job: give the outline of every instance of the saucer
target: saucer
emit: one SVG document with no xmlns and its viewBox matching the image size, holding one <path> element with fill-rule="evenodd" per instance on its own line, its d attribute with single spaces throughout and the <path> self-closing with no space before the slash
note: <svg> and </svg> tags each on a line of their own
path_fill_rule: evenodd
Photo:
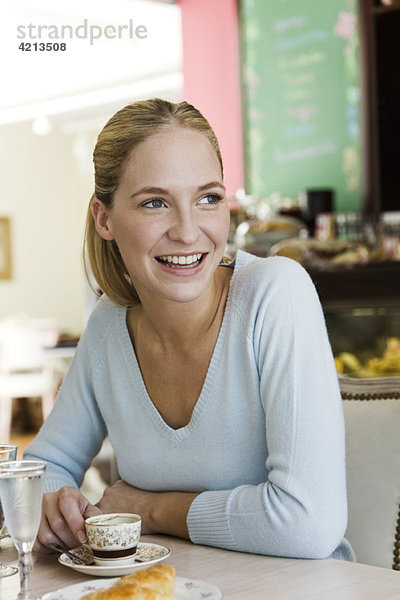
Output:
<svg viewBox="0 0 400 600">
<path fill-rule="evenodd" d="M 121 562 L 107 566 L 94 565 L 83 565 L 74 563 L 70 557 L 63 553 L 58 559 L 60 564 L 73 569 L 79 572 L 93 576 L 108 576 L 113 577 L 126 575 L 140 569 L 148 567 L 164 560 L 170 555 L 170 549 L 161 545 L 150 543 L 143 543 L 139 542 L 137 548 L 136 554 L 131 563 Z M 73 550 L 77 555 L 86 558 L 92 557 L 90 548 L 82 546 Z"/>
</svg>

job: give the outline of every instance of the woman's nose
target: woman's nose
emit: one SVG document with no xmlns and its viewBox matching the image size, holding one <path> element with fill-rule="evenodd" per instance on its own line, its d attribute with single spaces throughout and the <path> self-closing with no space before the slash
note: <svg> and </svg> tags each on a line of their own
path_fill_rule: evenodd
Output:
<svg viewBox="0 0 400 600">
<path fill-rule="evenodd" d="M 168 234 L 171 240 L 178 241 L 187 244 L 193 244 L 198 238 L 200 231 L 199 223 L 193 211 L 188 210 L 186 211 L 177 211 L 169 228 Z"/>
</svg>

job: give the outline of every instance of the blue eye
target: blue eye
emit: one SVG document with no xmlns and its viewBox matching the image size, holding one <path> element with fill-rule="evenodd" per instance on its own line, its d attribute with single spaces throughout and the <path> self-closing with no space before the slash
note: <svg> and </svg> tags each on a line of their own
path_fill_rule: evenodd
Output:
<svg viewBox="0 0 400 600">
<path fill-rule="evenodd" d="M 165 205 L 163 200 L 159 198 L 154 198 L 150 200 L 143 203 L 142 206 L 149 208 L 156 209 L 161 208 Z"/>
<path fill-rule="evenodd" d="M 208 195 L 203 197 L 199 202 L 199 204 L 215 205 L 219 203 L 222 199 L 221 195 L 215 194 L 210 194 Z"/>
</svg>

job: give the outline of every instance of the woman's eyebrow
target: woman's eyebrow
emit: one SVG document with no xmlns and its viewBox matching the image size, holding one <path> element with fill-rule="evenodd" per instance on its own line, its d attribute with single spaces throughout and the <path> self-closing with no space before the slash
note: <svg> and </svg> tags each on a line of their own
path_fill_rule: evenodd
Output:
<svg viewBox="0 0 400 600">
<path fill-rule="evenodd" d="M 224 190 L 225 190 L 225 186 L 219 181 L 214 181 L 198 187 L 198 191 L 204 191 L 211 188 L 218 187 Z"/>
<path fill-rule="evenodd" d="M 131 196 L 131 198 L 143 194 L 156 194 L 167 195 L 170 193 L 167 189 L 156 187 L 148 186 L 150 187 L 144 187 L 135 192 Z M 197 191 L 204 191 L 213 188 L 218 187 L 225 191 L 225 186 L 221 182 L 217 181 L 213 181 L 206 184 L 202 185 L 197 188 Z"/>
<path fill-rule="evenodd" d="M 130 197 L 133 198 L 136 196 L 143 194 L 168 194 L 168 190 L 162 188 L 156 187 L 145 187 L 141 188 L 137 191 L 133 193 Z"/>
</svg>

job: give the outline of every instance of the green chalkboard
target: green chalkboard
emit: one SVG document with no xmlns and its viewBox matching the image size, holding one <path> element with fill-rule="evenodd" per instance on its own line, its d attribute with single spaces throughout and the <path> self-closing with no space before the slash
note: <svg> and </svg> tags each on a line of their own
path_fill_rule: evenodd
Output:
<svg viewBox="0 0 400 600">
<path fill-rule="evenodd" d="M 241 0 L 241 18 L 246 146 L 247 191 L 263 198 L 275 192 L 294 197 L 304 188 L 333 187 L 336 193 L 336 210 L 349 211 L 361 209 L 360 97 L 359 40 L 356 0 Z"/>
</svg>

